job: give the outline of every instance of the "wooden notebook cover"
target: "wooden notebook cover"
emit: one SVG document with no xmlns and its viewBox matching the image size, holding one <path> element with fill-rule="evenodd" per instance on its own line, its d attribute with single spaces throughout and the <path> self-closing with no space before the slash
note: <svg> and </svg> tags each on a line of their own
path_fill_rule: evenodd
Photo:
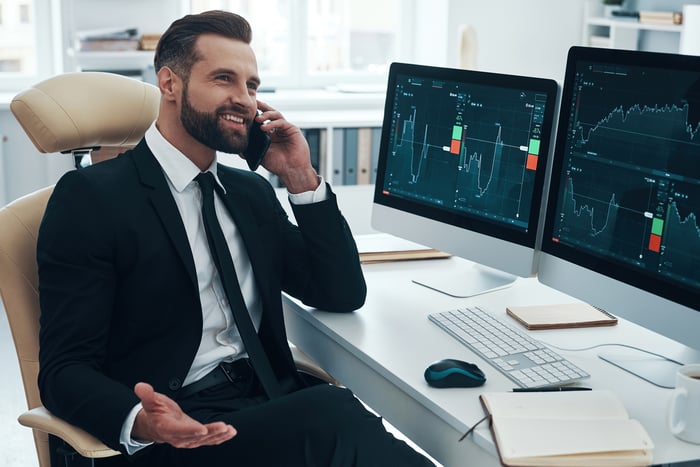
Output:
<svg viewBox="0 0 700 467">
<path fill-rule="evenodd" d="M 355 237 L 360 259 L 363 264 L 391 261 L 393 261 L 448 258 L 452 256 L 447 253 L 388 234 L 380 233 L 378 234 L 370 234 L 360 235 Z"/>
<path fill-rule="evenodd" d="M 611 315 L 603 310 L 585 303 L 569 303 L 565 304 L 524 306 L 511 306 L 506 309 L 508 315 L 530 330 L 570 328 L 604 326 L 609 326 L 617 324 L 617 318 Z"/>
</svg>

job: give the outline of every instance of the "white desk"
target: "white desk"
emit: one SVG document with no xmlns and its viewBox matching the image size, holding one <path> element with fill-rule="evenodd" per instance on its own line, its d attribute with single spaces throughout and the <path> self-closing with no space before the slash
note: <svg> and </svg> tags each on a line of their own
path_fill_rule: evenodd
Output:
<svg viewBox="0 0 700 467">
<path fill-rule="evenodd" d="M 484 415 L 477 396 L 483 391 L 508 391 L 514 386 L 511 381 L 428 320 L 427 314 L 468 305 L 478 305 L 517 327 L 514 321 L 506 315 L 504 306 L 568 302 L 572 299 L 531 279 L 519 279 L 508 289 L 466 299 L 453 298 L 412 283 L 412 275 L 416 270 L 456 273 L 472 264 L 457 258 L 450 259 L 378 264 L 365 266 L 368 294 L 366 305 L 353 314 L 334 314 L 309 309 L 285 296 L 285 312 L 290 340 L 356 393 L 365 402 L 445 466 L 476 465 L 499 465 L 488 427 L 482 426 L 471 436 L 458 444 L 459 436 Z M 576 352 L 559 351 L 566 357 L 593 375 L 585 384 L 595 389 L 610 389 L 620 396 L 631 415 L 642 423 L 655 443 L 654 463 L 661 464 L 700 459 L 700 446 L 678 441 L 666 428 L 666 409 L 671 390 L 656 387 L 597 358 L 599 352 L 625 352 L 615 346 Z M 561 347 L 580 348 L 603 343 L 624 343 L 638 346 L 680 359 L 687 358 L 688 348 L 622 319 L 615 327 L 538 331 L 531 333 L 541 340 Z M 487 374 L 487 382 L 483 387 L 470 389 L 437 389 L 429 387 L 423 380 L 423 371 L 431 362 L 448 357 L 474 362 Z"/>
</svg>

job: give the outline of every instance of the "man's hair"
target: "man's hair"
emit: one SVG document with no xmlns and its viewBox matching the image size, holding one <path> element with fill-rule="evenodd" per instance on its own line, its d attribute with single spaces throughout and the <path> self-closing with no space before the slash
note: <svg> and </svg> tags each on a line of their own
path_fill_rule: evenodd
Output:
<svg viewBox="0 0 700 467">
<path fill-rule="evenodd" d="M 197 14 L 187 15 L 173 22 L 160 39 L 156 48 L 154 59 L 154 65 L 156 73 L 164 66 L 168 66 L 185 80 L 189 77 L 192 66 L 201 58 L 198 54 L 194 44 L 201 34 L 214 34 L 241 41 L 250 44 L 252 40 L 252 31 L 249 22 L 235 13 L 218 10 L 213 10 Z"/>
</svg>

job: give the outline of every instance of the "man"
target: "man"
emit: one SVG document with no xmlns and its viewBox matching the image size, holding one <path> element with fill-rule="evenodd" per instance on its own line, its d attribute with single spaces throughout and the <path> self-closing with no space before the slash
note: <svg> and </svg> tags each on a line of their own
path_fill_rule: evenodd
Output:
<svg viewBox="0 0 700 467">
<path fill-rule="evenodd" d="M 334 195 L 311 167 L 308 147 L 299 129 L 287 122 L 279 112 L 255 99 L 259 81 L 248 22 L 236 14 L 215 11 L 180 18 L 163 34 L 156 51 L 155 66 L 162 96 L 158 119 L 138 145 L 117 158 L 65 175 L 55 187 L 40 229 L 38 251 L 41 316 L 39 384 L 43 403 L 56 415 L 88 431 L 124 455 L 105 462 L 149 466 L 432 465 L 385 431 L 380 419 L 367 412 L 348 390 L 324 384 L 310 385 L 297 373 L 286 341 L 280 294 L 283 290 L 313 306 L 330 311 L 351 312 L 364 304 L 366 288 L 351 234 L 337 207 Z M 290 223 L 268 182 L 255 173 L 222 167 L 216 163 L 216 150 L 240 154 L 246 150 L 250 128 L 255 118 L 272 140 L 262 164 L 281 179 L 288 189 L 299 228 Z M 234 263 L 243 304 L 239 306 L 222 284 L 227 274 L 218 272 L 200 209 L 205 192 L 201 172 L 215 174 L 215 210 Z M 251 354 L 236 324 L 238 308 L 245 308 L 255 326 L 280 394 L 272 394 L 256 374 L 260 360 L 245 358 Z"/>
</svg>

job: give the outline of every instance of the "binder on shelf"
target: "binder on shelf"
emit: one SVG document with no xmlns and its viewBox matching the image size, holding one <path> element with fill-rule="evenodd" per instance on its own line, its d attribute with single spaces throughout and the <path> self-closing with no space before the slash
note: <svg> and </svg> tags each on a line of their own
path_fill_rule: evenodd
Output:
<svg viewBox="0 0 700 467">
<path fill-rule="evenodd" d="M 358 144 L 358 128 L 345 128 L 344 133 L 343 160 L 344 167 L 343 184 L 348 185 L 353 185 L 357 184 Z"/>
<path fill-rule="evenodd" d="M 370 183 L 373 184 L 376 182 L 377 171 L 378 161 L 381 139 L 381 128 L 377 127 L 373 127 L 371 130 L 371 162 Z"/>
<path fill-rule="evenodd" d="M 335 186 L 343 185 L 370 184 L 376 181 L 377 165 L 381 135 L 381 127 L 345 127 L 328 129 L 324 128 L 304 128 L 302 131 L 309 145 L 312 164 L 319 174 L 329 175 L 331 184 Z"/>
<path fill-rule="evenodd" d="M 332 136 L 332 158 L 331 158 L 333 166 L 332 171 L 332 185 L 337 186 L 343 184 L 344 174 L 344 129 L 340 128 L 334 128 Z"/>
<path fill-rule="evenodd" d="M 328 156 L 328 130 L 324 129 L 320 129 L 319 146 L 319 166 L 318 173 L 323 175 L 325 178 L 327 171 L 327 164 L 329 163 Z"/>
<path fill-rule="evenodd" d="M 370 183 L 371 173 L 371 153 L 372 151 L 371 128 L 358 128 L 357 133 L 357 179 L 356 183 L 359 185 Z"/>
<path fill-rule="evenodd" d="M 283 185 L 279 179 L 277 175 L 270 173 L 269 180 L 270 184 L 275 188 L 283 188 Z"/>
<path fill-rule="evenodd" d="M 302 130 L 309 146 L 311 163 L 317 173 L 322 173 L 321 168 L 321 163 L 323 150 L 321 138 L 321 134 L 322 130 L 317 128 L 308 128 Z"/>
</svg>

